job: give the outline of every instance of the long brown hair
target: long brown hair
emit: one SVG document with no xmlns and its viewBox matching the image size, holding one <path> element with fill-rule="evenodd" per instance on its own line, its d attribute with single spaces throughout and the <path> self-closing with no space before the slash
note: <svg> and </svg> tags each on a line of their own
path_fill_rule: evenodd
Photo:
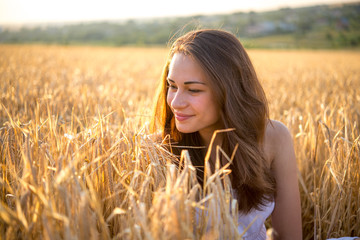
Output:
<svg viewBox="0 0 360 240">
<path fill-rule="evenodd" d="M 268 118 L 268 109 L 266 97 L 249 57 L 239 40 L 233 34 L 220 30 L 197 30 L 192 31 L 177 39 L 171 47 L 168 58 L 164 68 L 156 99 L 152 124 L 152 131 L 161 130 L 164 137 L 169 134 L 173 145 L 184 146 L 200 146 L 201 142 L 198 132 L 185 134 L 180 132 L 176 129 L 174 116 L 170 108 L 166 103 L 168 84 L 166 80 L 168 75 L 170 62 L 175 53 L 181 53 L 192 57 L 200 64 L 207 76 L 216 101 L 222 109 L 220 113 L 221 119 L 225 128 L 232 128 L 236 130 L 223 133 L 222 147 L 230 156 L 232 151 L 238 145 L 234 160 L 230 167 L 231 171 L 230 178 L 239 200 L 239 209 L 245 213 L 254 208 L 259 209 L 267 202 L 273 199 L 275 191 L 275 182 L 262 149 L 262 143 Z M 204 177 L 200 167 L 204 165 L 204 152 L 190 147 L 189 151 L 193 165 L 198 167 L 197 175 L 200 183 Z M 171 150 L 176 154 L 180 155 L 182 148 L 175 148 Z"/>
</svg>

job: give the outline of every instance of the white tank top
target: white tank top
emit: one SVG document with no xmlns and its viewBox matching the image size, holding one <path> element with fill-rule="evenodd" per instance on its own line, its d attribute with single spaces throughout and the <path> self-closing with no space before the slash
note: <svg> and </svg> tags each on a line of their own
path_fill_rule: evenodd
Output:
<svg viewBox="0 0 360 240">
<path fill-rule="evenodd" d="M 265 221 L 272 213 L 274 209 L 275 203 L 273 202 L 268 202 L 264 207 L 263 205 L 262 210 L 255 210 L 255 209 L 251 211 L 247 214 L 239 214 L 238 223 L 238 230 L 241 235 L 250 224 L 250 227 L 248 228 L 243 236 L 243 240 L 265 240 L 266 238 L 266 234 Z"/>
<path fill-rule="evenodd" d="M 239 214 L 238 221 L 238 233 L 241 235 L 243 232 L 244 234 L 241 239 L 246 240 L 266 240 L 266 229 L 264 224 L 266 220 L 272 213 L 274 209 L 275 203 L 272 201 L 267 203 L 259 210 L 253 209 L 247 214 Z M 196 221 L 198 224 L 198 219 L 200 215 L 199 209 L 196 209 Z M 206 230 L 208 231 L 210 230 L 209 225 Z"/>
</svg>

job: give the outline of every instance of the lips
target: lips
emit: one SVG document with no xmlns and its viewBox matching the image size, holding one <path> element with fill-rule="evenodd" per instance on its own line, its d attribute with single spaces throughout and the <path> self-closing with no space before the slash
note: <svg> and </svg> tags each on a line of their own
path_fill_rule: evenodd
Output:
<svg viewBox="0 0 360 240">
<path fill-rule="evenodd" d="M 174 113 L 175 115 L 176 120 L 179 121 L 184 121 L 188 119 L 194 115 L 183 114 L 179 113 Z"/>
</svg>

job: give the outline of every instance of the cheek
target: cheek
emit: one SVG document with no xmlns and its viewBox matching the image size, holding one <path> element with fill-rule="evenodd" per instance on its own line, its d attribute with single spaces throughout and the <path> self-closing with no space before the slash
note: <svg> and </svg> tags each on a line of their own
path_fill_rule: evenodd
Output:
<svg viewBox="0 0 360 240">
<path fill-rule="evenodd" d="M 219 118 L 221 109 L 219 108 L 217 103 L 211 98 L 206 98 L 208 99 L 196 103 L 197 105 L 198 110 L 201 111 L 206 114 L 206 117 L 210 119 Z"/>
<path fill-rule="evenodd" d="M 171 93 L 171 92 L 168 91 L 167 95 L 167 99 L 166 100 L 168 105 L 171 106 L 171 104 L 173 97 Z"/>
<path fill-rule="evenodd" d="M 206 96 L 196 99 L 195 98 L 192 102 L 193 105 L 200 110 L 200 109 L 204 111 L 209 111 L 213 112 L 216 107 L 216 106 L 213 100 L 210 96 Z"/>
</svg>

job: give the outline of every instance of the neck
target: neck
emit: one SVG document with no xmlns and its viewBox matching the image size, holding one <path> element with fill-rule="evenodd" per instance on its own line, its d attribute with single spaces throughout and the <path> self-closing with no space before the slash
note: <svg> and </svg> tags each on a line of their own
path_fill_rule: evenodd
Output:
<svg viewBox="0 0 360 240">
<path fill-rule="evenodd" d="M 205 148 L 209 148 L 209 147 L 211 143 L 212 138 L 214 138 L 213 141 L 213 149 L 217 149 L 216 148 L 217 145 L 221 146 L 222 141 L 223 137 L 222 138 L 221 134 L 216 134 L 216 136 L 214 135 L 214 131 L 199 131 L 199 134 L 203 145 L 207 147 Z"/>
<path fill-rule="evenodd" d="M 213 132 L 205 134 L 199 132 L 201 138 L 202 144 L 204 144 L 206 147 L 204 154 L 205 154 L 205 158 L 207 158 L 209 162 L 211 167 L 211 171 L 214 171 L 216 168 L 217 150 L 217 146 L 222 147 L 223 135 L 221 134 L 216 134 L 216 136 Z M 221 158 L 220 156 L 220 160 L 221 162 Z"/>
</svg>

